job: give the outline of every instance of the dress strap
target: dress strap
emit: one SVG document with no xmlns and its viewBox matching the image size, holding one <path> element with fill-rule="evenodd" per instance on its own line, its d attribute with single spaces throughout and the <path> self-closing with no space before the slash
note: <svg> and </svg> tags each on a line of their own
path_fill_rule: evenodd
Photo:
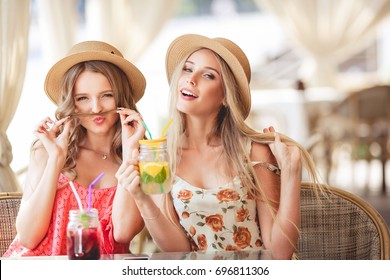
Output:
<svg viewBox="0 0 390 280">
<path fill-rule="evenodd" d="M 253 167 L 257 165 L 260 165 L 266 168 L 270 171 L 278 175 L 282 174 L 281 173 L 281 170 L 276 166 L 272 164 L 264 162 L 258 161 L 251 161 L 250 163 L 252 166 Z M 254 143 L 249 139 L 248 138 L 247 145 L 247 150 L 249 155 L 250 155 L 252 147 L 252 143 Z"/>
<path fill-rule="evenodd" d="M 253 161 L 251 162 L 252 166 L 260 165 L 266 168 L 270 171 L 278 175 L 282 174 L 281 173 L 281 170 L 276 166 L 273 165 L 269 163 L 257 161 Z"/>
</svg>

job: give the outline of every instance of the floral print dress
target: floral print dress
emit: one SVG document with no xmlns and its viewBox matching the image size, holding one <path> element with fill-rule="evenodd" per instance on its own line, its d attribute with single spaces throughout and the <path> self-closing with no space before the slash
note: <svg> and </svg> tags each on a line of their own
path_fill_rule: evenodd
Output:
<svg viewBox="0 0 390 280">
<path fill-rule="evenodd" d="M 243 185 L 238 177 L 234 178 L 232 182 L 214 189 L 203 189 L 193 186 L 177 176 L 176 181 L 171 192 L 174 205 L 182 225 L 196 246 L 195 250 L 206 251 L 218 251 L 253 250 L 260 249 L 262 244 L 257 215 L 256 201 Z"/>
</svg>

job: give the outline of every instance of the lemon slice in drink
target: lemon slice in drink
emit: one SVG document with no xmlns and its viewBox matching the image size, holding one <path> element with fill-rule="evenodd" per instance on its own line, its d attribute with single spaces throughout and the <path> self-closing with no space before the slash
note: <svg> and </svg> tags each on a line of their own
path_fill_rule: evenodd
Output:
<svg viewBox="0 0 390 280">
<path fill-rule="evenodd" d="M 140 162 L 139 165 L 140 166 L 141 182 L 146 184 L 149 183 L 154 182 L 160 184 L 160 183 L 164 183 L 167 178 L 169 178 L 169 169 L 168 162 Z"/>
<path fill-rule="evenodd" d="M 144 172 L 151 176 L 154 177 L 159 173 L 161 172 L 165 165 L 164 162 L 149 162 L 145 163 L 140 163 L 140 170 L 142 174 Z"/>
</svg>

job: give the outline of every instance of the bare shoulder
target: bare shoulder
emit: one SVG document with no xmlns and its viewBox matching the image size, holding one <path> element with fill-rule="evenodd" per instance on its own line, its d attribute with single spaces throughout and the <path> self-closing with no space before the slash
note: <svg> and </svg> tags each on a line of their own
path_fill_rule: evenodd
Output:
<svg viewBox="0 0 390 280">
<path fill-rule="evenodd" d="M 269 162 L 273 162 L 273 156 L 271 151 L 268 145 L 266 144 L 259 143 L 255 142 L 252 142 L 252 147 L 250 157 L 252 161 Z"/>
</svg>

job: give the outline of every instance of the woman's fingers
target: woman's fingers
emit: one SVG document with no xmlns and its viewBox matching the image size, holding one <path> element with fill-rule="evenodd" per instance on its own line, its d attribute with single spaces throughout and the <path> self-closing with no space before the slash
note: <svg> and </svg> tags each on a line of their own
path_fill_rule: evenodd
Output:
<svg viewBox="0 0 390 280">
<path fill-rule="evenodd" d="M 139 153 L 138 149 L 133 149 L 131 152 L 131 156 L 129 160 L 123 162 L 115 175 L 118 180 L 118 184 L 128 191 L 131 192 L 134 197 L 139 197 L 142 195 L 142 191 L 140 188 L 140 184 L 141 180 L 140 175 L 138 163 L 138 157 Z"/>
<path fill-rule="evenodd" d="M 132 114 L 136 114 L 138 113 L 134 110 L 128 108 L 120 107 L 118 109 L 117 107 L 117 112 L 120 114 L 125 114 L 129 115 Z"/>
<path fill-rule="evenodd" d="M 122 124 L 123 125 L 125 125 L 130 126 L 136 128 L 134 127 L 141 126 L 142 128 L 142 121 L 143 121 L 139 114 L 134 114 L 136 115 L 130 115 L 123 119 Z"/>
<path fill-rule="evenodd" d="M 264 128 L 263 131 L 264 133 L 275 132 L 275 130 L 273 126 L 269 126 L 268 128 Z"/>
<path fill-rule="evenodd" d="M 118 180 L 118 184 L 127 190 L 133 193 L 136 192 L 139 187 L 140 181 L 140 176 L 138 168 L 138 165 L 136 165 L 130 162 L 124 162 L 118 170 L 116 174 L 116 176 Z"/>
<path fill-rule="evenodd" d="M 300 149 L 296 146 L 287 144 L 283 142 L 280 134 L 276 132 L 274 126 L 270 126 L 263 129 L 263 133 L 272 133 L 274 136 L 274 141 L 268 144 L 269 147 L 276 160 L 278 165 L 281 170 L 289 169 L 289 166 L 293 165 L 294 166 L 300 166 L 300 162 L 301 158 Z"/>
<path fill-rule="evenodd" d="M 133 174 L 139 174 L 138 167 L 135 165 L 128 162 L 126 164 L 126 168 L 124 168 L 123 172 L 119 175 L 119 179 L 123 181 L 124 180 L 129 180 L 129 178 L 136 176 Z"/>
<path fill-rule="evenodd" d="M 40 121 L 39 123 L 36 127 L 34 131 L 34 132 L 43 133 L 47 132 L 50 128 L 49 124 L 53 124 L 54 122 L 48 117 L 47 117 Z"/>
<path fill-rule="evenodd" d="M 61 125 L 62 125 L 69 120 L 70 120 L 70 119 L 69 115 L 68 117 L 63 118 L 55 122 L 54 123 L 51 129 L 53 129 L 58 130 Z"/>
<path fill-rule="evenodd" d="M 58 121 L 54 121 L 48 117 L 47 117 L 41 121 L 36 127 L 35 132 L 41 133 L 52 132 L 57 133 L 61 125 L 63 125 L 66 121 L 70 119 L 70 117 L 66 117 L 61 119 Z"/>
<path fill-rule="evenodd" d="M 123 108 L 117 111 L 120 115 L 121 123 L 123 128 L 128 128 L 122 132 L 126 131 L 132 135 L 126 134 L 122 135 L 126 138 L 133 135 L 136 138 L 140 138 L 140 139 L 144 136 L 145 132 L 145 128 L 144 128 L 142 116 L 137 112 L 133 110 Z"/>
<path fill-rule="evenodd" d="M 281 143 L 280 134 L 274 131 L 272 132 L 274 132 L 275 142 L 280 143 Z"/>
<path fill-rule="evenodd" d="M 118 108 L 118 112 L 120 116 L 122 125 L 130 125 L 134 122 L 132 121 L 136 121 L 140 123 L 142 122 L 142 118 L 140 114 L 137 112 L 133 110 L 125 108 Z"/>
<path fill-rule="evenodd" d="M 138 162 L 134 161 L 123 161 L 116 173 L 115 175 L 118 180 L 123 174 L 128 174 L 129 172 L 129 168 L 133 168 L 134 170 L 138 170 Z"/>
<path fill-rule="evenodd" d="M 57 137 L 57 133 L 60 131 L 60 127 L 64 125 L 65 124 L 64 128 L 65 132 L 64 130 L 61 134 L 63 138 L 63 135 L 68 135 L 68 134 L 70 127 L 70 117 L 65 117 L 53 123 L 52 127 L 48 130 L 50 134 L 53 138 Z"/>
<path fill-rule="evenodd" d="M 126 177 L 132 170 L 129 170 L 129 168 L 133 168 L 133 170 L 137 170 L 138 172 L 138 159 L 139 151 L 136 149 L 134 149 L 131 153 L 131 157 L 129 160 L 123 161 L 121 165 L 115 175 L 118 180 L 119 180 L 119 176 L 120 178 L 124 173 Z"/>
</svg>

